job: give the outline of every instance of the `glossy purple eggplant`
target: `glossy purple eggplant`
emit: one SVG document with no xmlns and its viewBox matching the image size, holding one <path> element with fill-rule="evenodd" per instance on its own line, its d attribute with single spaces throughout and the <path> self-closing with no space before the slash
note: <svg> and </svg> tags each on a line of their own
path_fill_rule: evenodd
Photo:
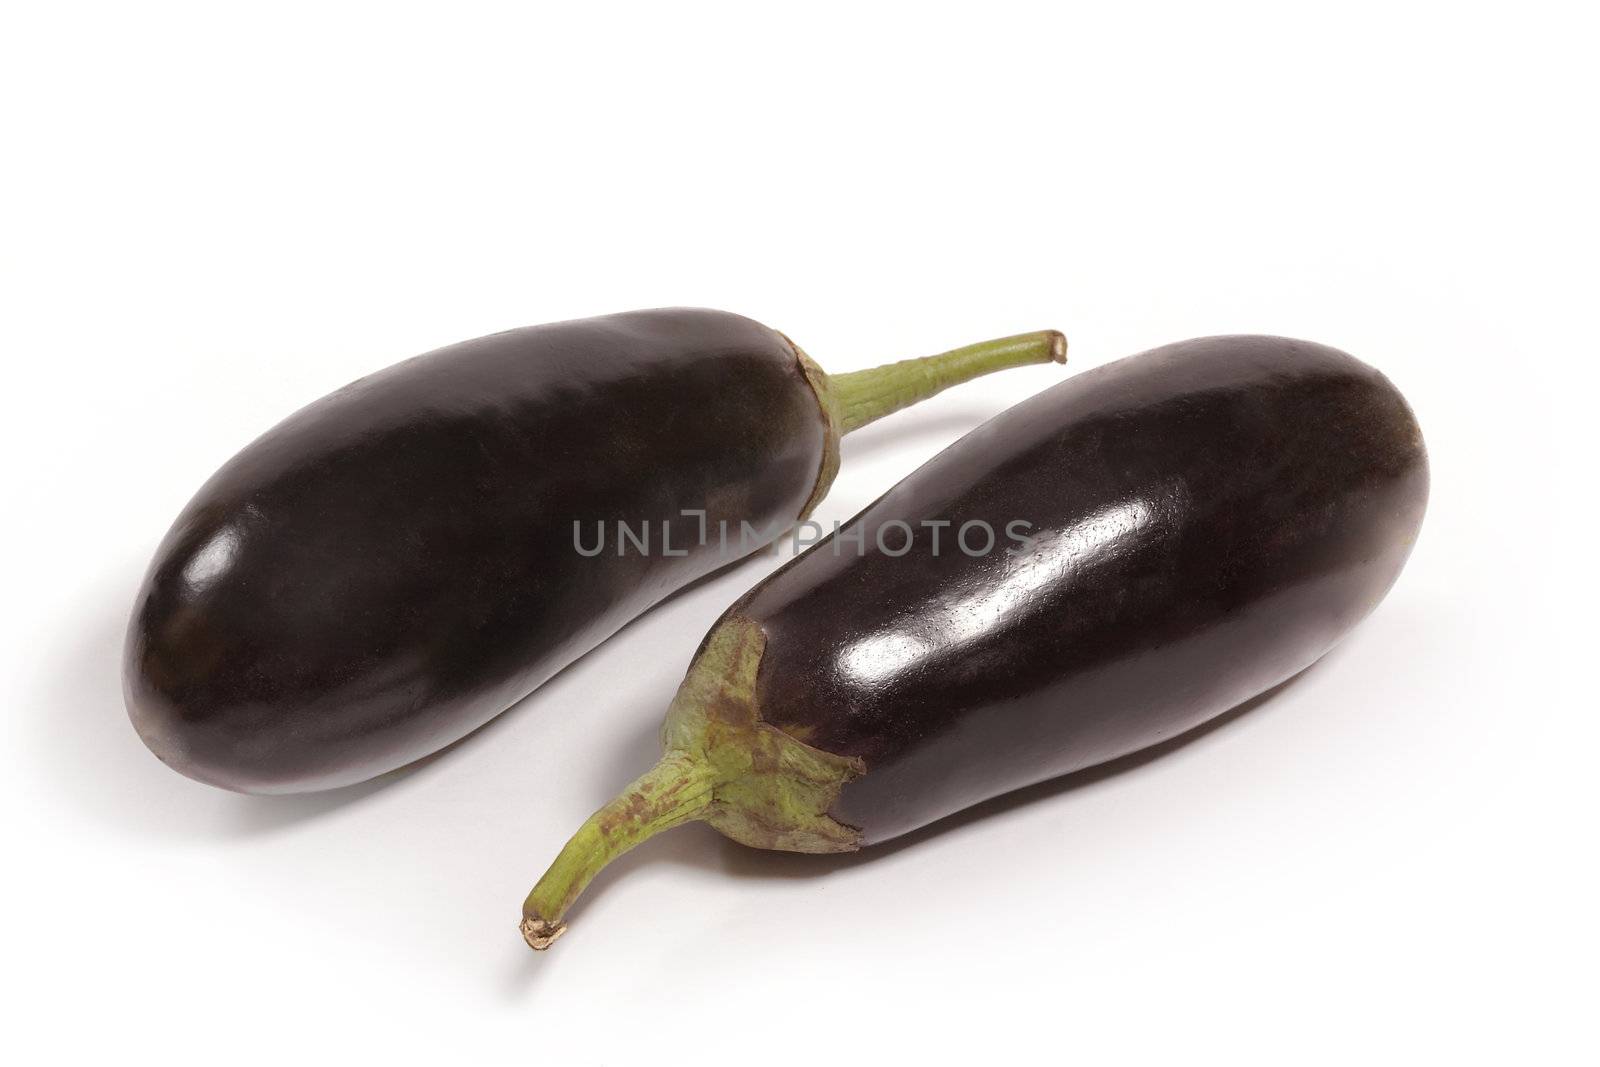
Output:
<svg viewBox="0 0 1600 1067">
<path fill-rule="evenodd" d="M 247 792 L 292 792 L 356 783 L 433 753 L 482 725 L 669 593 L 776 538 L 821 499 L 837 470 L 839 436 L 955 383 L 998 369 L 1064 358 L 1064 339 L 1055 332 L 1022 335 L 873 370 L 829 377 L 783 335 L 751 319 L 716 311 L 671 308 L 512 330 L 434 351 L 357 381 L 290 416 L 222 466 L 183 510 L 158 550 L 136 601 L 126 646 L 125 688 L 131 719 L 148 746 L 173 768 L 205 782 Z"/>
<path fill-rule="evenodd" d="M 815 852 L 846 851 L 888 840 L 994 796 L 1109 761 L 1187 732 L 1311 665 L 1381 600 L 1400 572 L 1420 528 L 1429 476 L 1422 438 L 1407 402 L 1379 372 L 1330 347 L 1273 337 L 1237 336 L 1186 341 L 1114 363 L 1062 383 L 996 417 L 924 465 L 835 534 L 765 580 L 734 604 L 707 637 L 666 717 L 664 759 L 583 826 L 524 904 L 523 934 L 536 949 L 552 942 L 572 901 L 603 863 L 662 828 L 696 818 L 751 846 Z"/>
</svg>

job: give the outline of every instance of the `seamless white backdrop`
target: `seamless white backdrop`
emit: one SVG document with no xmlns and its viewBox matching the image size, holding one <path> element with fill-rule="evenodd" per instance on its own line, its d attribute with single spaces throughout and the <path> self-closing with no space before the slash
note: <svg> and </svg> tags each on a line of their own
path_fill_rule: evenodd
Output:
<svg viewBox="0 0 1600 1067">
<path fill-rule="evenodd" d="M 7 1043 L 15 1060 L 657 1063 L 934 1062 L 1231 1063 L 1595 1062 L 1594 608 L 1595 187 L 1593 27 L 1579 4 L 814 4 L 16 4 L 1 21 L 0 357 L 4 362 L 3 631 Z M 1319 666 L 1246 714 L 1140 767 L 1030 792 L 871 857 L 821 858 L 753 853 L 694 826 L 653 841 L 602 877 L 558 948 L 534 957 L 514 931 L 520 898 L 574 826 L 652 758 L 659 716 L 700 636 L 726 603 L 783 559 L 764 555 L 659 608 L 457 749 L 387 781 L 307 798 L 238 797 L 176 777 L 146 753 L 125 721 L 117 676 L 122 627 L 143 567 L 170 520 L 211 469 L 287 412 L 363 373 L 443 343 L 522 324 L 674 303 L 727 307 L 778 327 L 840 371 L 1020 330 L 1059 326 L 1072 338 L 1071 373 L 1165 342 L 1217 332 L 1291 333 L 1346 348 L 1386 371 L 1415 405 L 1433 455 L 1433 503 L 1412 564 L 1382 608 Z M 1041 367 L 974 384 L 851 437 L 822 521 L 846 518 L 945 444 L 1063 373 Z"/>
</svg>

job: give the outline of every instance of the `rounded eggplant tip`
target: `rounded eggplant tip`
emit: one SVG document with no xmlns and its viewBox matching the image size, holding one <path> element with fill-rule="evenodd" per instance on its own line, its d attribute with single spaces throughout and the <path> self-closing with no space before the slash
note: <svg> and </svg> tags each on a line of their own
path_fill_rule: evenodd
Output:
<svg viewBox="0 0 1600 1067">
<path fill-rule="evenodd" d="M 567 929 L 566 924 L 560 922 L 552 923 L 542 919 L 524 917 L 519 924 L 519 929 L 526 943 L 534 950 L 541 951 L 548 949 Z"/>
</svg>

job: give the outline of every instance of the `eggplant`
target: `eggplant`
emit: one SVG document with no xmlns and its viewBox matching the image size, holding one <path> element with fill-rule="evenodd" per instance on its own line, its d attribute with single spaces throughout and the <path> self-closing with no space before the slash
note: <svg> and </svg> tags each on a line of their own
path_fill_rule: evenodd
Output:
<svg viewBox="0 0 1600 1067">
<path fill-rule="evenodd" d="M 997 416 L 939 454 L 841 528 L 740 597 L 707 635 L 665 717 L 663 759 L 581 827 L 525 901 L 520 929 L 532 948 L 545 948 L 566 929 L 562 918 L 589 880 L 610 859 L 664 828 L 699 819 L 746 846 L 804 852 L 845 852 L 892 839 L 992 797 L 1113 760 L 1185 733 L 1302 671 L 1375 607 L 1398 576 L 1420 528 L 1428 492 L 1428 462 L 1417 422 L 1402 395 L 1377 371 L 1332 347 L 1269 336 L 1230 336 L 1185 341 L 1122 360 L 1061 383 Z"/>
<path fill-rule="evenodd" d="M 356 381 L 290 416 L 227 462 L 188 503 L 159 547 L 135 602 L 125 647 L 124 689 L 131 720 L 148 747 L 168 765 L 200 781 L 240 791 L 278 793 L 331 788 L 366 780 L 442 749 L 490 720 L 665 596 L 780 536 L 820 501 L 838 470 L 840 436 L 957 383 L 994 370 L 1065 359 L 1065 339 L 1054 331 L 1026 334 L 862 372 L 828 376 L 782 333 L 747 318 L 713 310 L 665 308 L 511 330 L 433 351 Z M 613 523 L 615 540 L 595 543 Z"/>
</svg>

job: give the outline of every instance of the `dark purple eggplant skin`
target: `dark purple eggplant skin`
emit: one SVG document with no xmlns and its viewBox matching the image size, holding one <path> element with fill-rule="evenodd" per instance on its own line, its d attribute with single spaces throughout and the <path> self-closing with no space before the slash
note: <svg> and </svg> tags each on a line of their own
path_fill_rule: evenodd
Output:
<svg viewBox="0 0 1600 1067">
<path fill-rule="evenodd" d="M 226 463 L 185 507 L 159 548 L 137 597 L 125 650 L 125 692 L 133 724 L 154 753 L 183 774 L 225 788 L 271 794 L 356 783 L 426 756 L 473 731 L 668 594 L 732 560 L 718 542 L 696 548 L 699 519 L 786 525 L 799 516 L 819 478 L 828 425 L 791 344 L 779 333 L 740 315 L 672 308 L 511 330 L 427 353 L 360 380 L 293 414 Z M 675 550 L 582 557 L 573 549 L 573 519 L 593 522 L 673 523 Z"/>
<path fill-rule="evenodd" d="M 888 840 L 994 796 L 1111 760 L 1172 738 L 1271 688 L 1313 663 L 1379 602 L 1399 574 L 1419 531 L 1428 492 L 1427 460 L 1417 421 L 1387 378 L 1347 354 L 1314 343 L 1263 336 L 1226 336 L 1173 344 L 1076 376 L 999 415 L 930 461 L 827 540 L 753 589 L 728 612 L 759 624 L 767 639 L 754 694 L 764 722 L 820 751 L 858 759 L 865 772 L 845 785 L 829 813 L 869 844 Z M 975 557 L 952 547 L 957 529 L 975 519 L 991 525 L 1002 547 Z M 918 530 L 913 552 L 896 559 L 878 549 L 878 532 L 896 519 Z M 1013 519 L 1030 523 L 1031 546 L 1013 555 L 1005 531 Z M 936 556 L 923 520 L 949 521 Z M 906 539 L 899 526 L 884 529 L 885 544 L 897 552 Z M 981 529 L 973 527 L 968 544 L 982 546 Z"/>
</svg>

